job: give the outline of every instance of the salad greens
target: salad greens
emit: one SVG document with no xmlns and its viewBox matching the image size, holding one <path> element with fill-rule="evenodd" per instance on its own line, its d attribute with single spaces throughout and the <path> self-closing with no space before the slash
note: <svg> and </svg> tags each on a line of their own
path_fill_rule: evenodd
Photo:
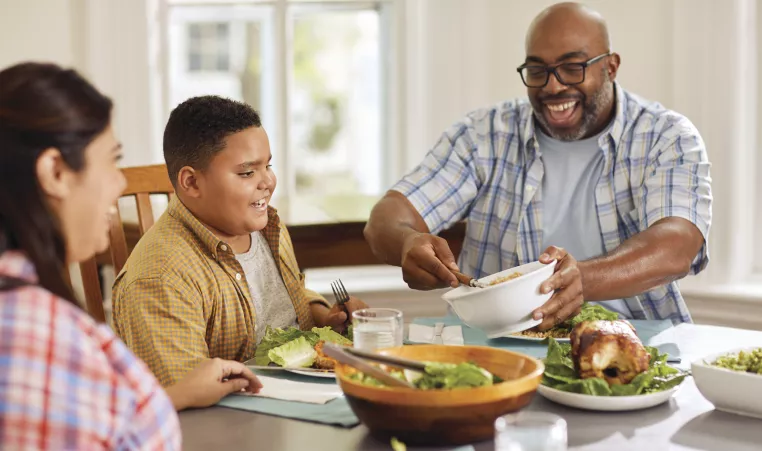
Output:
<svg viewBox="0 0 762 451">
<path fill-rule="evenodd" d="M 407 451 L 407 448 L 405 444 L 397 439 L 396 437 L 392 437 L 391 440 L 391 446 L 393 451 Z"/>
<path fill-rule="evenodd" d="M 294 361 L 295 357 L 291 354 L 298 350 L 306 344 L 312 349 L 320 340 L 348 346 L 352 345 L 352 341 L 334 331 L 328 326 L 321 328 L 313 327 L 311 331 L 303 331 L 295 327 L 281 328 L 273 328 L 268 325 L 264 337 L 257 347 L 255 354 L 255 365 L 268 365 L 272 362 L 284 366 L 293 366 L 279 363 L 281 361 Z M 287 348 L 278 349 L 298 340 L 303 339 L 296 345 L 292 345 Z M 302 355 L 303 358 L 307 353 L 306 349 L 302 349 L 300 354 L 298 352 L 294 355 Z M 298 365 L 301 366 L 310 366 L 312 363 L 308 365 Z"/>
<path fill-rule="evenodd" d="M 741 351 L 735 355 L 728 355 L 717 358 L 711 365 L 735 371 L 752 373 L 757 374 L 762 374 L 762 347 L 751 351 Z"/>
<path fill-rule="evenodd" d="M 666 362 L 668 355 L 660 354 L 656 348 L 645 346 L 652 356 L 649 369 L 635 377 L 629 384 L 615 385 L 609 385 L 604 379 L 598 378 L 581 379 L 575 370 L 571 357 L 571 345 L 566 343 L 560 343 L 549 337 L 548 352 L 545 361 L 545 370 L 542 382 L 543 385 L 563 391 L 598 396 L 631 396 L 666 391 L 678 385 L 683 381 L 687 374 L 667 365 Z"/>
<path fill-rule="evenodd" d="M 594 304 L 584 303 L 579 314 L 567 320 L 566 322 L 562 323 L 562 326 L 567 327 L 571 330 L 580 323 L 586 321 L 591 321 L 602 320 L 613 321 L 618 319 L 618 313 L 611 311 L 600 305 Z"/>
<path fill-rule="evenodd" d="M 425 390 L 471 388 L 491 385 L 503 381 L 486 370 L 472 363 L 456 363 L 426 362 L 424 373 L 408 370 L 403 371 L 393 370 L 389 374 L 402 380 L 406 380 L 419 389 Z M 349 378 L 366 385 L 381 387 L 386 385 L 372 377 L 360 372 L 350 374 Z"/>
<path fill-rule="evenodd" d="M 306 338 L 303 336 L 298 338 L 268 351 L 268 356 L 271 361 L 279 366 L 290 367 L 309 367 L 313 365 L 317 357 L 317 353 L 314 348 Z"/>
</svg>

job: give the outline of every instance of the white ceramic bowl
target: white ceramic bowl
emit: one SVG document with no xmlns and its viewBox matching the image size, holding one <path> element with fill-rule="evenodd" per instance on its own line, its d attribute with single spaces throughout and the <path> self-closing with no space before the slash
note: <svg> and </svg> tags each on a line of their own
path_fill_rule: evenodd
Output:
<svg viewBox="0 0 762 451">
<path fill-rule="evenodd" d="M 556 264 L 555 260 L 550 264 L 535 262 L 513 268 L 479 279 L 479 281 L 487 284 L 496 279 L 518 272 L 523 275 L 514 279 L 484 288 L 477 288 L 462 286 L 448 291 L 442 297 L 452 308 L 458 317 L 469 327 L 483 329 L 491 339 L 526 330 L 539 324 L 541 321 L 532 319 L 531 314 L 535 309 L 541 306 L 552 296 L 552 292 L 547 294 L 540 294 L 539 286 L 552 275 Z"/>
<path fill-rule="evenodd" d="M 748 347 L 735 349 L 708 356 L 692 362 L 692 372 L 696 385 L 703 396 L 714 405 L 717 410 L 762 419 L 762 403 L 759 396 L 762 391 L 762 375 L 758 375 L 735 371 L 717 367 L 710 364 L 719 357 L 730 354 L 736 354 L 740 351 L 750 351 L 759 347 Z"/>
</svg>

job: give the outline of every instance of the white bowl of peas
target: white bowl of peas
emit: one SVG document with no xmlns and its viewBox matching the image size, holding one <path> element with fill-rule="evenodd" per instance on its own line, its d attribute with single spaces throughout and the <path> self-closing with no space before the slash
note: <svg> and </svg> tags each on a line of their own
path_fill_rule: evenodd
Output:
<svg viewBox="0 0 762 451">
<path fill-rule="evenodd" d="M 762 419 L 762 404 L 758 395 L 762 392 L 762 347 L 746 347 L 723 352 L 702 358 L 692 363 L 692 374 L 699 390 L 705 398 L 713 404 L 717 410 Z"/>
</svg>

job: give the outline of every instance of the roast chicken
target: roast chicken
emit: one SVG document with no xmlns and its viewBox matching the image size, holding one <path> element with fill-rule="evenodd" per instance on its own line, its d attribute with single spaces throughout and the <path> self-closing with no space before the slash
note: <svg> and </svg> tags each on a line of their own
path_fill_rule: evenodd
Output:
<svg viewBox="0 0 762 451">
<path fill-rule="evenodd" d="M 586 321 L 579 324 L 573 329 L 570 338 L 572 349 L 572 357 L 575 368 L 582 379 L 596 377 L 604 379 L 611 385 L 627 384 L 639 374 L 648 370 L 651 356 L 637 336 L 634 329 L 630 323 L 620 320 L 614 321 Z"/>
</svg>

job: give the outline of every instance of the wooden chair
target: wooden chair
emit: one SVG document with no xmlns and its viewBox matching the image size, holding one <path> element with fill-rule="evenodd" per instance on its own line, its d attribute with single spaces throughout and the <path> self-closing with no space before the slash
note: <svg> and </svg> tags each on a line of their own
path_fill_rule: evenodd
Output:
<svg viewBox="0 0 762 451">
<path fill-rule="evenodd" d="M 138 218 L 137 231 L 140 237 L 153 225 L 154 221 L 153 211 L 150 200 L 150 194 L 165 194 L 171 199 L 174 195 L 174 190 L 169 178 L 165 164 L 127 168 L 121 169 L 127 181 L 127 187 L 122 197 L 134 196 L 136 202 Z M 99 272 L 99 257 L 94 257 L 80 264 L 81 273 L 87 310 L 94 319 L 99 322 L 105 322 L 106 318 L 103 303 L 103 294 Z M 117 212 L 112 221 L 110 232 L 110 255 L 115 274 L 119 273 L 125 264 L 129 254 L 124 225 L 117 204 Z"/>
</svg>

